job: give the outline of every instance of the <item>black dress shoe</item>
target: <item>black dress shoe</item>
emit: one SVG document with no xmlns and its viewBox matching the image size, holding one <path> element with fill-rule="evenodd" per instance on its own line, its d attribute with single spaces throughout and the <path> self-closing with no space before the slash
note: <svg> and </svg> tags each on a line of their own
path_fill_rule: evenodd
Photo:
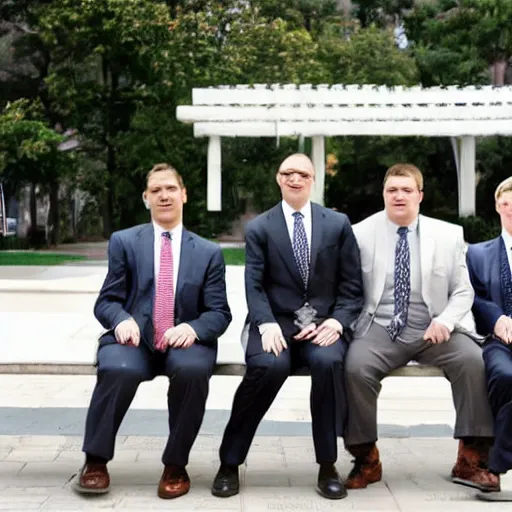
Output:
<svg viewBox="0 0 512 512">
<path fill-rule="evenodd" d="M 214 496 L 224 498 L 233 496 L 239 493 L 239 475 L 238 466 L 229 466 L 222 464 L 214 480 L 211 491 Z"/>
<path fill-rule="evenodd" d="M 318 477 L 318 481 L 316 489 L 319 494 L 324 497 L 330 499 L 341 499 L 347 497 L 347 491 L 334 465 L 332 464 L 321 464 Z"/>
</svg>

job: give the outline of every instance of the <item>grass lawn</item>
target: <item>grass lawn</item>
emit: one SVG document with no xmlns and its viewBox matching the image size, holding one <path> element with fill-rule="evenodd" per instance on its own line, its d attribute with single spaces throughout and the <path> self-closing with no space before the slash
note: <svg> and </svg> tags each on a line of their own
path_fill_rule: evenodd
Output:
<svg viewBox="0 0 512 512">
<path fill-rule="evenodd" d="M 58 254 L 47 252 L 0 251 L 0 266 L 13 265 L 37 265 L 42 266 L 57 265 L 65 263 L 70 263 L 87 259 L 83 256 L 63 254 Z M 226 265 L 245 265 L 245 250 L 242 248 L 227 248 L 222 250 Z"/>
<path fill-rule="evenodd" d="M 223 248 L 222 251 L 226 265 L 245 265 L 245 248 Z"/>
<path fill-rule="evenodd" d="M 0 251 L 0 265 L 4 266 L 8 265 L 12 266 L 17 265 L 21 266 L 24 265 L 34 265 L 43 266 L 56 265 L 87 259 L 83 256 L 60 254 L 41 252 L 22 252 Z"/>
</svg>

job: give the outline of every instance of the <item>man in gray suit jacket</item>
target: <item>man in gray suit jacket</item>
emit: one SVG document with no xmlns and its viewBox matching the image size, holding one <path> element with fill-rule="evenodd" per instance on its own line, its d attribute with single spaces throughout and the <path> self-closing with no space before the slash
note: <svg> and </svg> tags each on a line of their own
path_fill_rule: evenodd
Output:
<svg viewBox="0 0 512 512">
<path fill-rule="evenodd" d="M 188 231 L 182 226 L 183 206 L 187 198 L 182 179 L 176 170 L 167 164 L 158 164 L 148 174 L 143 198 L 146 205 L 151 211 L 152 222 L 114 233 L 110 239 L 108 272 L 94 309 L 96 318 L 108 330 L 99 341 L 97 380 L 87 417 L 83 450 L 86 455 L 86 462 L 78 476 L 75 488 L 83 494 L 106 493 L 109 489 L 110 481 L 107 464 L 114 456 L 115 436 L 141 382 L 151 380 L 157 375 L 166 375 L 172 382 L 168 394 L 169 423 L 170 435 L 161 460 L 165 466 L 158 488 L 160 498 L 174 498 L 187 493 L 191 485 L 185 467 L 204 415 L 209 383 L 216 362 L 217 340 L 226 330 L 231 320 L 226 293 L 224 260 L 219 246 Z"/>
<path fill-rule="evenodd" d="M 346 359 L 346 382 L 349 411 L 345 442 L 348 451 L 357 459 L 346 483 L 348 489 L 362 488 L 381 479 L 382 469 L 377 446 L 377 400 L 381 387 L 380 381 L 394 369 L 405 365 L 411 360 L 440 367 L 450 381 L 456 410 L 455 438 L 460 440 L 457 460 L 452 472 L 452 481 L 484 490 L 494 490 L 500 482 L 485 468 L 493 434 L 493 421 L 487 397 L 485 375 L 481 349 L 477 342 L 471 309 L 474 297 L 465 262 L 463 232 L 462 227 L 419 215 L 419 208 L 423 195 L 423 175 L 414 165 L 398 164 L 388 170 L 384 179 L 384 210 L 355 225 L 354 231 L 361 254 L 365 300 Z"/>
</svg>

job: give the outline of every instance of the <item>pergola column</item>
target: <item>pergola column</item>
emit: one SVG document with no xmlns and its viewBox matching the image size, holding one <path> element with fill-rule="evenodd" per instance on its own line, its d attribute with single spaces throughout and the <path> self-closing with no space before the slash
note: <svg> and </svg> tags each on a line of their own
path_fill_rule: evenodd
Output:
<svg viewBox="0 0 512 512">
<path fill-rule="evenodd" d="M 221 138 L 218 136 L 210 136 L 208 144 L 207 179 L 207 207 L 208 211 L 221 211 L 222 197 L 221 172 Z"/>
<path fill-rule="evenodd" d="M 324 136 L 312 136 L 312 159 L 315 169 L 315 182 L 312 193 L 312 200 L 320 205 L 324 205 L 324 196 L 325 174 L 325 140 Z"/>
<path fill-rule="evenodd" d="M 476 209 L 476 178 L 475 167 L 476 155 L 475 136 L 464 136 L 460 138 L 460 169 L 458 186 L 459 198 L 459 217 L 465 217 L 475 215 Z"/>
</svg>

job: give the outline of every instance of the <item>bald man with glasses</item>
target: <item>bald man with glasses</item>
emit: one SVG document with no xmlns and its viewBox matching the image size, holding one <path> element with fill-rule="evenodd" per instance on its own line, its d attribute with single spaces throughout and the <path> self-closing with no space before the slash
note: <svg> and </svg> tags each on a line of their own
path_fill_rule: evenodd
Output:
<svg viewBox="0 0 512 512">
<path fill-rule="evenodd" d="M 284 159 L 275 176 L 282 193 L 282 202 L 251 221 L 246 228 L 246 257 L 245 280 L 248 309 L 248 338 L 246 352 L 246 374 L 235 395 L 231 417 L 225 431 L 220 451 L 221 466 L 213 484 L 212 493 L 219 497 L 228 497 L 239 493 L 238 467 L 244 463 L 257 428 L 286 379 L 300 368 L 308 367 L 312 379 L 311 404 L 313 439 L 319 471 L 316 491 L 328 499 L 339 499 L 346 496 L 346 491 L 335 467 L 337 456 L 337 434 L 343 431 L 345 420 L 343 366 L 347 340 L 363 305 L 362 278 L 358 247 L 349 221 L 345 215 L 311 202 L 310 197 L 315 178 L 315 171 L 311 160 L 304 154 L 296 154 Z"/>
</svg>

